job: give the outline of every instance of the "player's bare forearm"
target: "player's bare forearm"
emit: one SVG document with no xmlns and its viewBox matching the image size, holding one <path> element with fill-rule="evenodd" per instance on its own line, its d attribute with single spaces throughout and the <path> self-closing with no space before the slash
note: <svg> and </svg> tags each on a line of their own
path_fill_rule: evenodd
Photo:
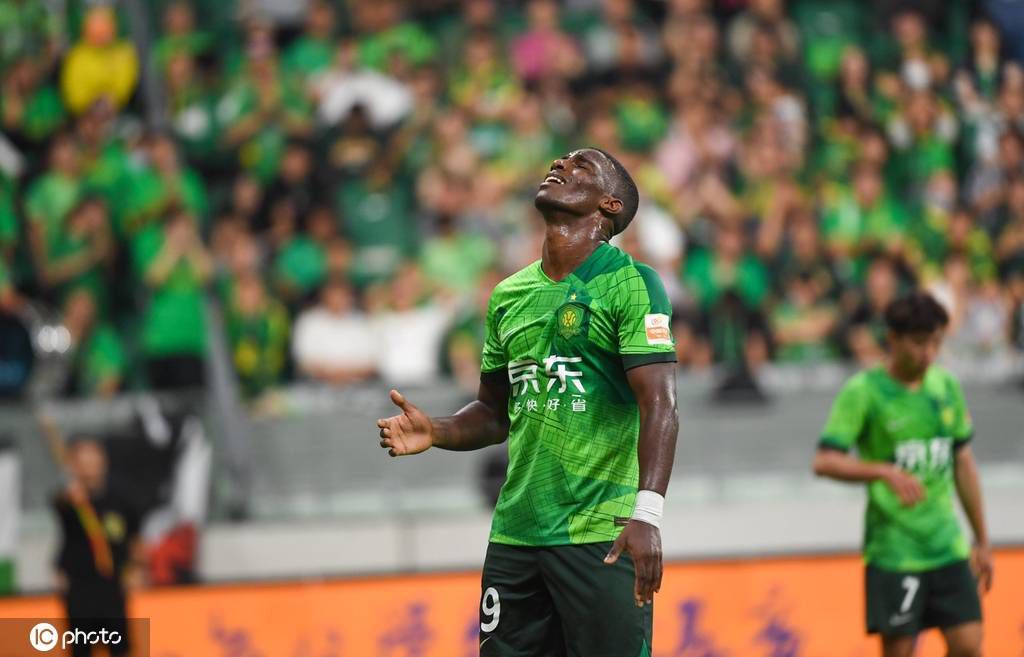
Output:
<svg viewBox="0 0 1024 657">
<path fill-rule="evenodd" d="M 850 454 L 833 449 L 823 448 L 817 451 L 813 463 L 813 470 L 816 475 L 840 481 L 851 482 L 869 482 L 885 478 L 893 468 L 892 464 L 880 462 L 872 462 L 864 461 Z"/>
<path fill-rule="evenodd" d="M 976 545 L 972 557 L 972 564 L 981 589 L 986 592 L 992 589 L 994 571 L 991 546 L 984 515 L 980 479 L 975 459 L 970 446 L 964 446 L 957 452 L 955 462 L 955 480 L 958 496 L 973 530 Z"/>
<path fill-rule="evenodd" d="M 478 449 L 507 440 L 509 428 L 507 409 L 510 390 L 507 376 L 504 371 L 482 374 L 478 394 L 478 398 L 451 416 L 430 418 L 397 391 L 391 391 L 390 396 L 393 403 L 401 409 L 401 414 L 378 420 L 377 425 L 380 430 L 380 446 L 388 450 L 392 457 L 416 454 L 433 447 L 456 451 L 466 451 Z"/>
<path fill-rule="evenodd" d="M 508 438 L 509 422 L 507 408 L 509 389 L 507 376 L 503 370 L 499 372 L 482 374 L 477 399 L 465 406 L 452 416 L 447 417 L 431 418 L 433 446 L 454 451 L 469 451 L 504 442 Z"/>
<path fill-rule="evenodd" d="M 679 427 L 677 408 L 675 362 L 651 364 L 630 369 L 626 372 L 627 378 L 637 400 L 640 417 L 638 450 L 640 489 L 654 491 L 664 496 L 670 479 Z"/>
<path fill-rule="evenodd" d="M 638 445 L 639 487 L 640 491 L 652 491 L 664 497 L 670 478 L 678 431 L 678 417 L 676 401 L 675 363 L 656 363 L 633 368 L 625 373 L 638 404 L 640 425 Z M 634 561 L 635 577 L 634 594 L 636 605 L 641 606 L 652 601 L 654 593 L 660 589 L 663 571 L 661 538 L 659 527 L 660 510 L 644 509 L 649 517 L 635 515 L 641 506 L 638 493 L 638 508 L 613 545 L 605 560 L 606 565 L 615 563 L 623 551 L 629 552 Z"/>
<path fill-rule="evenodd" d="M 957 493 L 972 528 L 977 543 L 983 545 L 989 545 L 989 538 L 983 510 L 983 505 L 979 474 L 973 452 L 969 446 L 964 446 L 956 453 L 955 468 L 955 480 Z"/>
</svg>

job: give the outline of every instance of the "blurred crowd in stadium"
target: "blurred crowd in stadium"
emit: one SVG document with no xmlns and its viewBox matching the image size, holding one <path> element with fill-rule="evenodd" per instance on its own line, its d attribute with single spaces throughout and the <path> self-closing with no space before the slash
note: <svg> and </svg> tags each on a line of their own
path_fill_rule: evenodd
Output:
<svg viewBox="0 0 1024 657">
<path fill-rule="evenodd" d="M 1002 14 L 986 15 L 984 3 L 833 0 L 565 0 L 310 1 L 298 24 L 270 20 L 247 1 L 149 2 L 152 41 L 142 49 L 124 8 L 70 0 L 59 14 L 45 0 L 3 0 L 0 11 L 0 310 L 10 314 L 34 302 L 62 311 L 74 365 L 68 393 L 103 396 L 125 389 L 191 387 L 202 383 L 208 338 L 204 298 L 219 300 L 229 351 L 247 398 L 297 378 L 344 384 L 378 377 L 390 383 L 430 382 L 447 373 L 475 390 L 486 300 L 496 281 L 538 257 L 543 226 L 532 205 L 534 191 L 554 156 L 590 143 L 615 153 L 633 173 L 643 194 L 640 213 L 618 245 L 658 269 L 673 299 L 680 366 L 693 369 L 724 362 L 753 370 L 765 362 L 875 361 L 882 354 L 882 309 L 899 291 L 918 284 L 929 288 L 952 312 L 948 357 L 979 361 L 1024 349 L 1024 76 L 1020 9 L 1003 2 Z"/>
</svg>

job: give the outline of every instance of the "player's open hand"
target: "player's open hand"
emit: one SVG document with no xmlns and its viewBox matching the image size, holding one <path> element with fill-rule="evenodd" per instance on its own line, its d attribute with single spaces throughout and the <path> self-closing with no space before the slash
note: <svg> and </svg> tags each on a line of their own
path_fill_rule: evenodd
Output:
<svg viewBox="0 0 1024 657">
<path fill-rule="evenodd" d="M 393 457 L 416 454 L 427 450 L 432 444 L 432 427 L 429 417 L 417 407 L 406 400 L 402 394 L 395 390 L 390 390 L 390 400 L 401 409 L 401 413 L 391 417 L 379 419 L 376 424 L 380 429 L 380 446 L 388 450 L 389 455 Z"/>
<path fill-rule="evenodd" d="M 991 590 L 993 579 L 993 565 L 991 547 L 987 544 L 977 544 L 974 548 L 971 561 L 973 569 L 978 580 L 979 587 L 983 593 L 987 593 Z"/>
<path fill-rule="evenodd" d="M 912 475 L 897 467 L 894 467 L 889 470 L 884 480 L 889 487 L 894 491 L 904 506 L 912 506 L 924 499 L 925 495 L 924 487 L 918 479 Z"/>
<path fill-rule="evenodd" d="M 641 607 L 646 603 L 652 603 L 654 593 L 660 590 L 663 570 L 662 549 L 660 530 L 656 527 L 640 520 L 630 520 L 617 539 L 604 560 L 604 564 L 612 564 L 617 561 L 622 552 L 628 552 L 634 561 L 635 573 L 635 584 L 634 593 L 637 606 Z"/>
</svg>

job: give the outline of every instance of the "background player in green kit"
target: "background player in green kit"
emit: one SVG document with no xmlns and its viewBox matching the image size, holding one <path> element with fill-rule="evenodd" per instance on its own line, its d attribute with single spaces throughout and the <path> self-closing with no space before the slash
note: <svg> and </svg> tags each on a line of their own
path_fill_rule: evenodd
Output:
<svg viewBox="0 0 1024 657">
<path fill-rule="evenodd" d="M 949 372 L 933 364 L 949 319 L 944 309 L 926 293 L 916 292 L 891 303 L 884 314 L 888 328 L 888 363 L 852 376 L 836 397 L 813 465 L 816 474 L 844 481 L 867 482 L 868 488 L 864 546 L 868 632 L 881 634 L 884 657 L 911 657 L 918 632 L 931 626 L 940 628 L 946 640 L 950 657 L 981 656 L 982 632 L 978 586 L 987 591 L 991 587 L 993 570 L 976 464 L 969 443 L 972 437 L 971 419 L 958 382 Z M 968 561 L 971 551 L 958 523 L 953 500 L 954 488 L 969 519 L 975 537 L 974 573 Z M 856 447 L 858 458 L 847 453 Z"/>
<path fill-rule="evenodd" d="M 585 148 L 554 161 L 534 200 L 546 223 L 541 259 L 496 285 L 489 304 L 478 399 L 450 417 L 430 418 L 394 390 L 390 397 L 403 413 L 379 421 L 381 444 L 393 456 L 415 454 L 433 446 L 453 450 L 471 450 L 508 440 L 510 462 L 494 515 L 481 586 L 480 654 L 485 657 L 639 657 L 651 655 L 652 595 L 661 587 L 662 563 L 659 521 L 673 460 L 678 424 L 675 395 L 675 356 L 669 323 L 671 310 L 662 285 L 654 271 L 607 243 L 611 237 L 625 229 L 636 212 L 639 193 L 621 163 L 599 149 Z"/>
</svg>

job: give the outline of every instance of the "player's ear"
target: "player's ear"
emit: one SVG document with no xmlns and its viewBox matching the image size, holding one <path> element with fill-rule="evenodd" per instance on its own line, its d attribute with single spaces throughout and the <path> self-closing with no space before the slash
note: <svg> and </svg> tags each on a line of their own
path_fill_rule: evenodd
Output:
<svg viewBox="0 0 1024 657">
<path fill-rule="evenodd" d="M 619 199 L 609 195 L 604 195 L 599 203 L 599 208 L 608 216 L 613 217 L 621 212 L 623 205 L 622 201 Z"/>
</svg>

